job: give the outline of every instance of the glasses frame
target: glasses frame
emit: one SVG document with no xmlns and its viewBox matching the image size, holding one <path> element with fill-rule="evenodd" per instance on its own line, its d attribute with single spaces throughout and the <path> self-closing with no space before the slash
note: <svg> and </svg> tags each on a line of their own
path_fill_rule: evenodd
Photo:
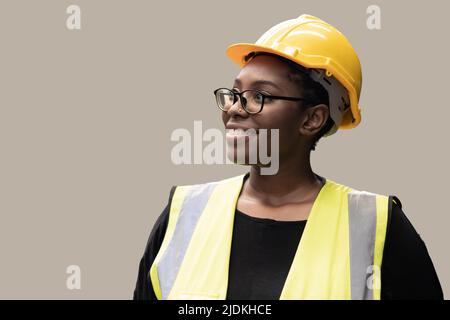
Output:
<svg viewBox="0 0 450 320">
<path fill-rule="evenodd" d="M 233 106 L 237 101 L 239 96 L 242 108 L 249 114 L 257 114 L 262 112 L 264 105 L 265 99 L 268 98 L 276 100 L 300 101 L 309 101 L 311 100 L 301 97 L 295 97 L 279 96 L 266 94 L 256 89 L 248 89 L 241 92 L 237 92 L 225 87 L 222 87 L 214 90 L 214 95 L 216 99 L 216 103 L 220 110 L 226 112 L 229 110 L 225 110 L 220 107 L 220 103 L 218 101 L 217 92 L 223 89 L 228 90 L 233 96 Z M 246 107 L 246 103 L 241 103 L 244 101 L 242 95 L 243 93 L 250 91 L 259 93 L 262 97 L 262 100 L 260 110 L 256 112 L 249 112 Z"/>
</svg>

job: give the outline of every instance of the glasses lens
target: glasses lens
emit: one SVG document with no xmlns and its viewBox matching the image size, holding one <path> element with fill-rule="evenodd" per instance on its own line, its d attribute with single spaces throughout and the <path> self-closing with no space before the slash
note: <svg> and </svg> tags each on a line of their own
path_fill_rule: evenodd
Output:
<svg viewBox="0 0 450 320">
<path fill-rule="evenodd" d="M 226 89 L 219 89 L 216 93 L 216 100 L 219 107 L 221 109 L 225 111 L 228 111 L 234 103 L 234 95 L 230 90 Z"/>
<path fill-rule="evenodd" d="M 263 102 L 263 96 L 260 92 L 252 90 L 251 90 L 244 92 L 243 96 L 246 101 L 245 103 L 247 112 L 252 113 L 257 113 L 261 110 Z"/>
</svg>

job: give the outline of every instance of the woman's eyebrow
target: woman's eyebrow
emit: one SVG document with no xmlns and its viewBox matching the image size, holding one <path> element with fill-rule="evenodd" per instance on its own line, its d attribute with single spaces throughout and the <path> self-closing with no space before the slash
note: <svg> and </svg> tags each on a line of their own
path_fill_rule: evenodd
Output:
<svg viewBox="0 0 450 320">
<path fill-rule="evenodd" d="M 257 80 L 253 82 L 252 81 L 251 85 L 268 85 L 273 87 L 281 91 L 282 89 L 277 85 L 273 82 L 266 80 Z M 234 84 L 234 86 L 243 84 L 242 83 L 239 79 L 235 79 L 233 86 Z"/>
</svg>

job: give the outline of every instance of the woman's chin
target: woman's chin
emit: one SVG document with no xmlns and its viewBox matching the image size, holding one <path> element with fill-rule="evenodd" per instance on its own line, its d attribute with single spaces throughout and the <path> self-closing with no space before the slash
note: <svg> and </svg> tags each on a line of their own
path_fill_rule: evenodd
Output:
<svg viewBox="0 0 450 320">
<path fill-rule="evenodd" d="M 231 161 L 236 164 L 245 165 L 253 165 L 258 164 L 258 159 L 256 149 L 250 151 L 248 147 L 244 147 L 240 148 L 232 145 L 227 148 L 227 158 Z"/>
</svg>

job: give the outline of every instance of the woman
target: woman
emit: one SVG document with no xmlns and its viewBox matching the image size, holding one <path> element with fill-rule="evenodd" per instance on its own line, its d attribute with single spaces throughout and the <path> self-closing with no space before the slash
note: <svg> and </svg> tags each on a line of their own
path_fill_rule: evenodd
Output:
<svg viewBox="0 0 450 320">
<path fill-rule="evenodd" d="M 263 168 L 268 167 L 259 160 L 255 163 L 249 162 L 250 146 L 245 146 L 245 163 L 252 167 L 245 175 L 198 185 L 172 187 L 169 202 L 153 228 L 139 267 L 139 274 L 134 295 L 135 299 L 431 299 L 443 299 L 441 287 L 425 245 L 404 214 L 399 198 L 357 190 L 318 175 L 311 170 L 310 154 L 321 137 L 333 134 L 339 129 L 348 129 L 360 124 L 358 101 L 361 87 L 361 72 L 358 58 L 347 39 L 337 30 L 322 20 L 304 14 L 296 19 L 285 21 L 271 28 L 254 44 L 238 44 L 230 46 L 227 51 L 230 58 L 242 67 L 232 88 L 219 88 L 214 92 L 225 126 L 229 131 L 226 137 L 236 155 L 239 151 L 236 141 L 243 138 L 248 142 L 251 138 L 244 131 L 248 129 L 259 130 L 257 138 L 260 142 L 262 129 L 267 129 L 269 142 L 274 137 L 268 133 L 278 130 L 277 142 L 279 167 L 275 174 L 263 174 Z"/>
</svg>

